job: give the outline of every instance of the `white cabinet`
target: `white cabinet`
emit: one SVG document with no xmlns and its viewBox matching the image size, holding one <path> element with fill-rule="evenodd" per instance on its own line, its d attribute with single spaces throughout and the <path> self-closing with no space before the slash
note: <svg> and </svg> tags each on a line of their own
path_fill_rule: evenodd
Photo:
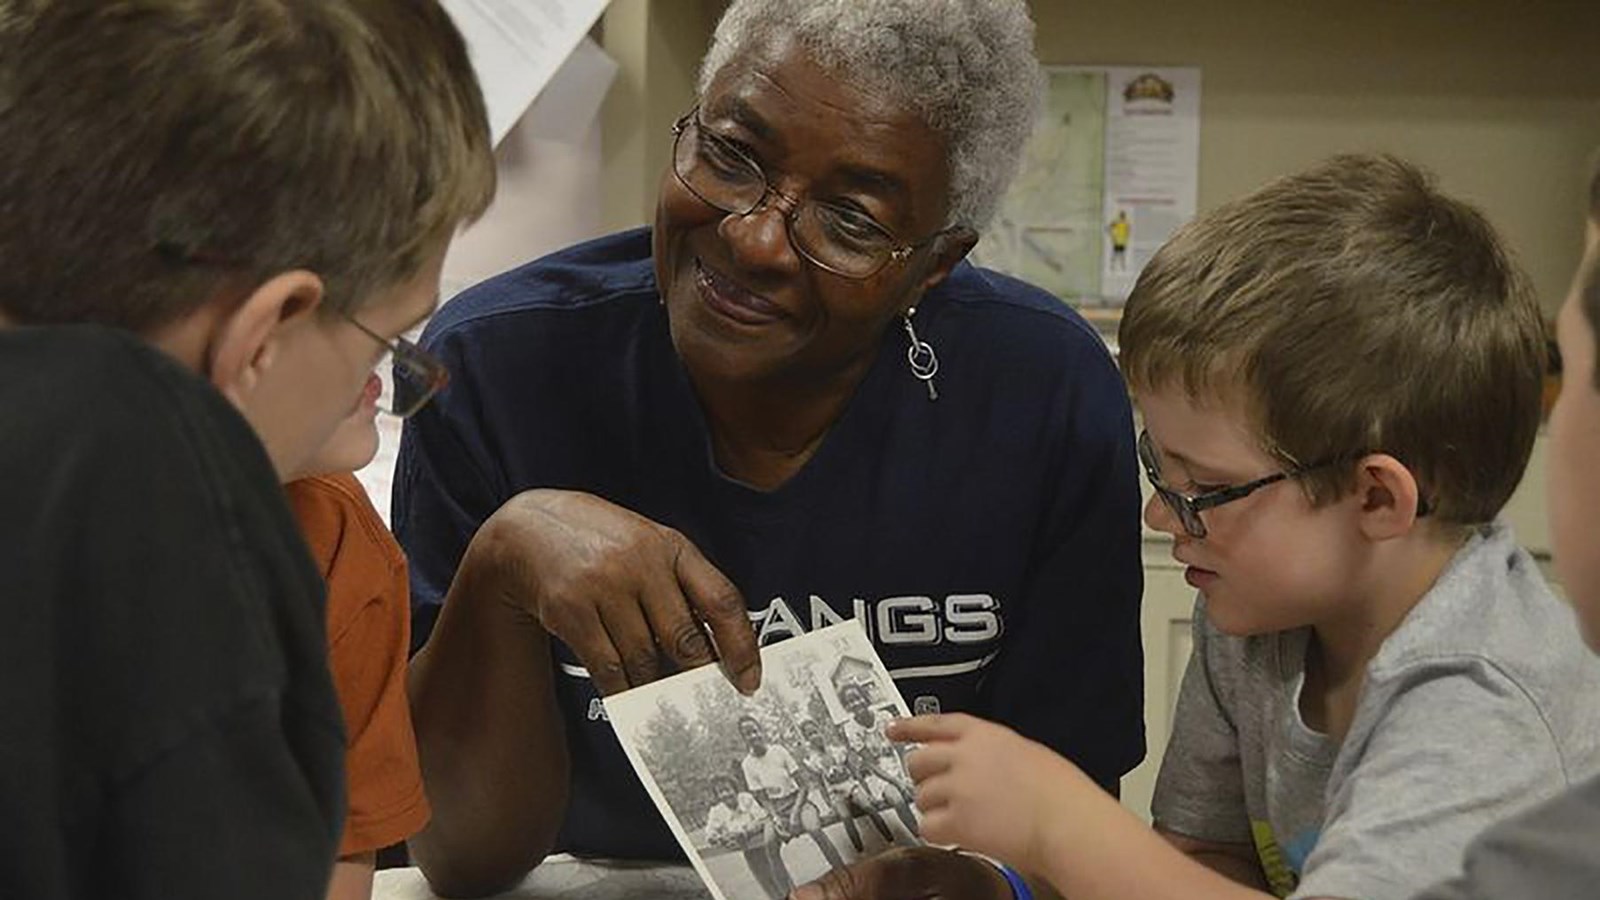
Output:
<svg viewBox="0 0 1600 900">
<path fill-rule="evenodd" d="M 1128 808 L 1147 818 L 1159 763 L 1170 734 L 1170 727 L 1178 690 L 1191 651 L 1191 620 L 1195 591 L 1183 580 L 1182 569 L 1170 558 L 1170 541 L 1146 539 L 1143 550 L 1145 584 L 1142 614 L 1142 625 L 1145 659 L 1145 716 L 1148 751 L 1144 762 L 1122 781 L 1122 802 Z"/>
</svg>

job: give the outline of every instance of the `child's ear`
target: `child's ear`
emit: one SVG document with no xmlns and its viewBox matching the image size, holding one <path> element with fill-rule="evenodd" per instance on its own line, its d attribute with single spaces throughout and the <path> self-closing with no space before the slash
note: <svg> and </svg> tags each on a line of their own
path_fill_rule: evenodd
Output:
<svg viewBox="0 0 1600 900">
<path fill-rule="evenodd" d="M 207 357 L 207 378 L 236 406 L 242 408 L 264 372 L 273 364 L 285 330 L 308 315 L 321 302 L 324 292 L 322 280 L 315 274 L 303 269 L 279 274 L 257 286 L 247 297 L 222 318 L 215 329 Z"/>
<path fill-rule="evenodd" d="M 1358 462 L 1356 494 L 1360 501 L 1360 519 L 1363 532 L 1371 540 L 1384 540 L 1403 536 L 1411 531 L 1416 522 L 1421 501 L 1419 485 L 1409 469 L 1393 456 L 1379 453 L 1366 456 Z"/>
</svg>

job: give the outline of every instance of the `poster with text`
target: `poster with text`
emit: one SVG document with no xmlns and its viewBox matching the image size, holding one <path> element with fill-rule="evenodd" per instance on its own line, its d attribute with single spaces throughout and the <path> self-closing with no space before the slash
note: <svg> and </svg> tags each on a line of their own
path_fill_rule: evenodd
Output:
<svg viewBox="0 0 1600 900">
<path fill-rule="evenodd" d="M 1113 322 L 1144 263 L 1177 228 L 1195 215 L 1198 189 L 1201 72 L 1193 67 L 1097 67 L 1061 66 L 1046 68 L 1047 85 L 1041 118 L 1025 152 L 1021 170 L 973 255 L 978 263 L 1025 279 L 1084 311 L 1092 319 Z"/>
</svg>

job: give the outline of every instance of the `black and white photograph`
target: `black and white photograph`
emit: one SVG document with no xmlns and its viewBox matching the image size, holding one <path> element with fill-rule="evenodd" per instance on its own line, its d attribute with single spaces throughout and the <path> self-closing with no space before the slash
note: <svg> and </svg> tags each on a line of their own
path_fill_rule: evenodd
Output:
<svg viewBox="0 0 1600 900">
<path fill-rule="evenodd" d="M 920 844 L 911 783 L 904 766 L 905 749 L 889 741 L 882 729 L 893 717 L 909 715 L 905 704 L 858 623 L 847 621 L 764 648 L 762 686 L 752 697 L 741 696 L 716 666 L 706 666 L 607 698 L 606 711 L 635 769 L 712 894 L 724 900 L 776 900 L 830 870 L 893 847 Z"/>
</svg>

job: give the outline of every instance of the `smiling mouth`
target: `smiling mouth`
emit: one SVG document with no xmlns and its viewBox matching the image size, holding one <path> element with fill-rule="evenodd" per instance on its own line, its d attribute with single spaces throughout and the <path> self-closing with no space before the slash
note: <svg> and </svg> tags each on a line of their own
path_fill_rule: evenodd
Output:
<svg viewBox="0 0 1600 900">
<path fill-rule="evenodd" d="M 695 268 L 695 286 L 702 300 L 714 311 L 725 318 L 746 326 L 762 326 L 771 324 L 786 317 L 783 309 L 766 298 L 747 290 L 726 276 L 707 267 L 697 258 L 694 262 Z"/>
</svg>

